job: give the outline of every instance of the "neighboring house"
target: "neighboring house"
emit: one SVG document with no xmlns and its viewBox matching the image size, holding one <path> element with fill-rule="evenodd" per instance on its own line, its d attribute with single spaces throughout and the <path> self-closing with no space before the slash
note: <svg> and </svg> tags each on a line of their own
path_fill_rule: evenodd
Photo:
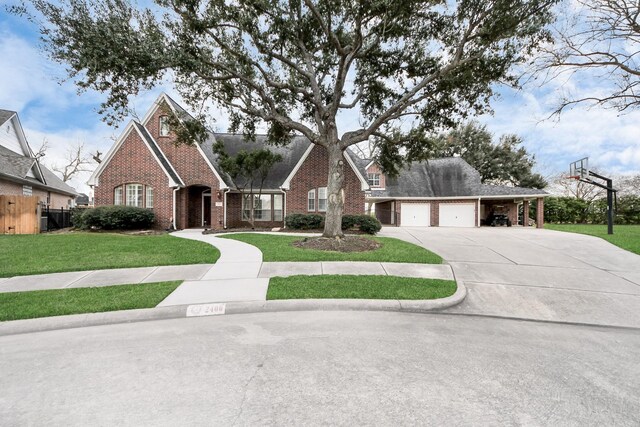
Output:
<svg viewBox="0 0 640 427">
<path fill-rule="evenodd" d="M 395 178 L 385 176 L 375 161 L 360 160 L 360 165 L 366 169 L 371 190 L 366 200 L 382 224 L 405 226 L 429 226 L 474 227 L 483 226 L 492 213 L 507 215 L 513 225 L 518 224 L 518 214 L 520 205 L 528 214 L 530 203 L 535 202 L 537 207 L 536 226 L 543 227 L 543 198 L 550 195 L 544 191 L 537 189 L 482 184 L 480 174 L 459 156 L 412 163 Z M 528 221 L 524 220 L 524 225 L 528 225 Z"/>
<path fill-rule="evenodd" d="M 16 112 L 0 109 L 0 195 L 14 195 L 37 196 L 42 204 L 57 209 L 63 208 L 67 209 L 74 205 L 74 199 L 77 195 L 76 191 L 65 183 L 52 172 L 38 162 L 31 150 Z"/>
<path fill-rule="evenodd" d="M 266 147 L 266 136 L 257 136 L 255 142 L 245 142 L 241 135 L 211 134 L 204 144 L 176 145 L 176 138 L 170 127 L 167 114 L 174 114 L 187 121 L 192 117 L 166 94 L 162 94 L 149 110 L 141 122 L 131 121 L 95 171 L 87 183 L 94 189 L 94 205 L 127 205 L 147 208 L 154 210 L 157 228 L 174 228 L 204 227 L 216 229 L 247 226 L 249 217 L 249 189 L 244 189 L 220 168 L 212 148 L 215 141 L 221 141 L 230 156 L 242 149 L 248 151 Z M 313 145 L 307 138 L 295 137 L 287 147 L 268 147 L 273 151 L 282 155 L 282 161 L 275 164 L 266 177 L 255 216 L 256 226 L 275 227 L 284 225 L 284 216 L 293 213 L 325 213 L 327 204 L 328 157 L 324 148 Z M 369 189 L 364 169 L 356 166 L 357 158 L 349 150 L 345 155 L 345 214 L 360 214 L 364 212 L 365 191 Z"/>
</svg>

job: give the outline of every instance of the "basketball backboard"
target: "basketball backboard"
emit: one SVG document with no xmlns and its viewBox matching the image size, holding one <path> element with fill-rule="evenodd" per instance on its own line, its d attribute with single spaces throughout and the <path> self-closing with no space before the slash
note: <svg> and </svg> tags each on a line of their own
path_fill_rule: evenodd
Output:
<svg viewBox="0 0 640 427">
<path fill-rule="evenodd" d="M 589 169 L 588 160 L 590 158 L 586 157 L 579 160 L 570 163 L 570 168 L 569 177 L 576 179 L 589 179 Z"/>
</svg>

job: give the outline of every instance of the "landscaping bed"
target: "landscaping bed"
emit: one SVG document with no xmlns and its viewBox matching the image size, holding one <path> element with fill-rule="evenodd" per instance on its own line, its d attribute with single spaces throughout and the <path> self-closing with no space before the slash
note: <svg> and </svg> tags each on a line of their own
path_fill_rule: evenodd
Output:
<svg viewBox="0 0 640 427">
<path fill-rule="evenodd" d="M 449 297 L 456 292 L 457 286 L 455 282 L 448 280 L 383 276 L 328 275 L 320 276 L 301 276 L 275 277 L 270 279 L 267 295 L 267 300 L 297 299 L 392 299 L 408 300 L 429 300 Z"/>
<path fill-rule="evenodd" d="M 64 315 L 86 313 L 103 312 L 154 307 L 158 304 L 180 285 L 182 281 L 152 283 L 69 289 L 44 290 L 23 292 L 0 293 L 0 321 L 4 321 Z"/>
<path fill-rule="evenodd" d="M 0 277 L 88 270 L 190 264 L 215 263 L 220 255 L 219 251 L 207 243 L 174 237 L 169 235 L 131 235 L 112 233 L 77 232 L 62 234 L 19 235 L 0 235 Z"/>
<path fill-rule="evenodd" d="M 578 233 L 594 236 L 602 238 L 615 245 L 621 248 L 640 255 L 640 225 L 614 225 L 614 235 L 607 235 L 607 225 L 585 224 L 558 224 L 546 223 L 543 228 L 559 231 Z"/>
<path fill-rule="evenodd" d="M 349 236 L 344 236 L 343 238 L 339 239 L 320 237 L 315 237 L 305 238 L 293 242 L 292 245 L 298 248 L 305 249 L 327 251 L 332 251 L 348 253 L 353 252 L 362 252 L 375 250 L 380 248 L 382 245 L 377 241 L 363 237 Z"/>
<path fill-rule="evenodd" d="M 381 237 L 362 237 L 380 245 L 377 249 L 352 252 L 344 252 L 296 247 L 297 242 L 303 241 L 303 237 L 270 234 L 250 233 L 224 235 L 220 237 L 244 242 L 255 246 L 262 251 L 264 262 L 309 261 L 355 261 L 441 264 L 443 261 L 441 257 L 419 246 L 393 238 Z"/>
</svg>

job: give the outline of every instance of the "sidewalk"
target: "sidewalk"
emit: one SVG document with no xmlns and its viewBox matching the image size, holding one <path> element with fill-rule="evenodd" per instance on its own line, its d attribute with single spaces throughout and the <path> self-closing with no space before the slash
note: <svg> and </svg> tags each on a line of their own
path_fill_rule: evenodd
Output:
<svg viewBox="0 0 640 427">
<path fill-rule="evenodd" d="M 173 236 L 206 242 L 218 248 L 222 254 L 216 264 L 204 264 L 100 270 L 21 276 L 0 280 L 0 292 L 11 292 L 148 283 L 162 281 L 185 280 L 178 288 L 157 306 L 170 306 L 219 302 L 265 301 L 269 278 L 277 276 L 336 274 L 351 275 L 385 275 L 455 280 L 450 265 L 366 262 L 262 262 L 262 253 L 256 247 L 236 240 L 219 238 L 214 235 L 203 235 L 201 230 L 193 229 L 174 232 Z"/>
</svg>

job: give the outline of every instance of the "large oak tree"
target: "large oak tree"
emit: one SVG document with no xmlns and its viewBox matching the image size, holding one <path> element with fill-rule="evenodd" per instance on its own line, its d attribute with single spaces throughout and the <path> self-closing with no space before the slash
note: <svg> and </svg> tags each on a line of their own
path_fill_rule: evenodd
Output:
<svg viewBox="0 0 640 427">
<path fill-rule="evenodd" d="M 45 45 L 54 59 L 67 65 L 70 73 L 80 87 L 95 89 L 108 95 L 102 109 L 108 120 L 121 120 L 130 98 L 141 90 L 160 84 L 168 75 L 185 101 L 193 108 L 212 102 L 227 109 L 231 120 L 231 132 L 241 131 L 251 138 L 258 126 L 267 126 L 270 143 L 286 144 L 292 134 L 300 134 L 327 150 L 329 160 L 328 201 L 324 235 L 341 237 L 341 219 L 344 203 L 344 150 L 355 144 L 376 138 L 383 167 L 394 173 L 399 162 L 425 153 L 424 135 L 474 113 L 487 111 L 495 82 L 514 82 L 509 69 L 527 59 L 547 37 L 544 27 L 551 19 L 549 8 L 556 0 L 433 0 L 411 1 L 383 0 L 155 0 L 156 8 L 139 10 L 125 0 L 64 0 L 55 4 L 42 0 L 30 0 L 45 19 L 42 26 Z M 339 119 L 348 113 L 358 118 L 358 127 L 341 129 Z"/>
</svg>

